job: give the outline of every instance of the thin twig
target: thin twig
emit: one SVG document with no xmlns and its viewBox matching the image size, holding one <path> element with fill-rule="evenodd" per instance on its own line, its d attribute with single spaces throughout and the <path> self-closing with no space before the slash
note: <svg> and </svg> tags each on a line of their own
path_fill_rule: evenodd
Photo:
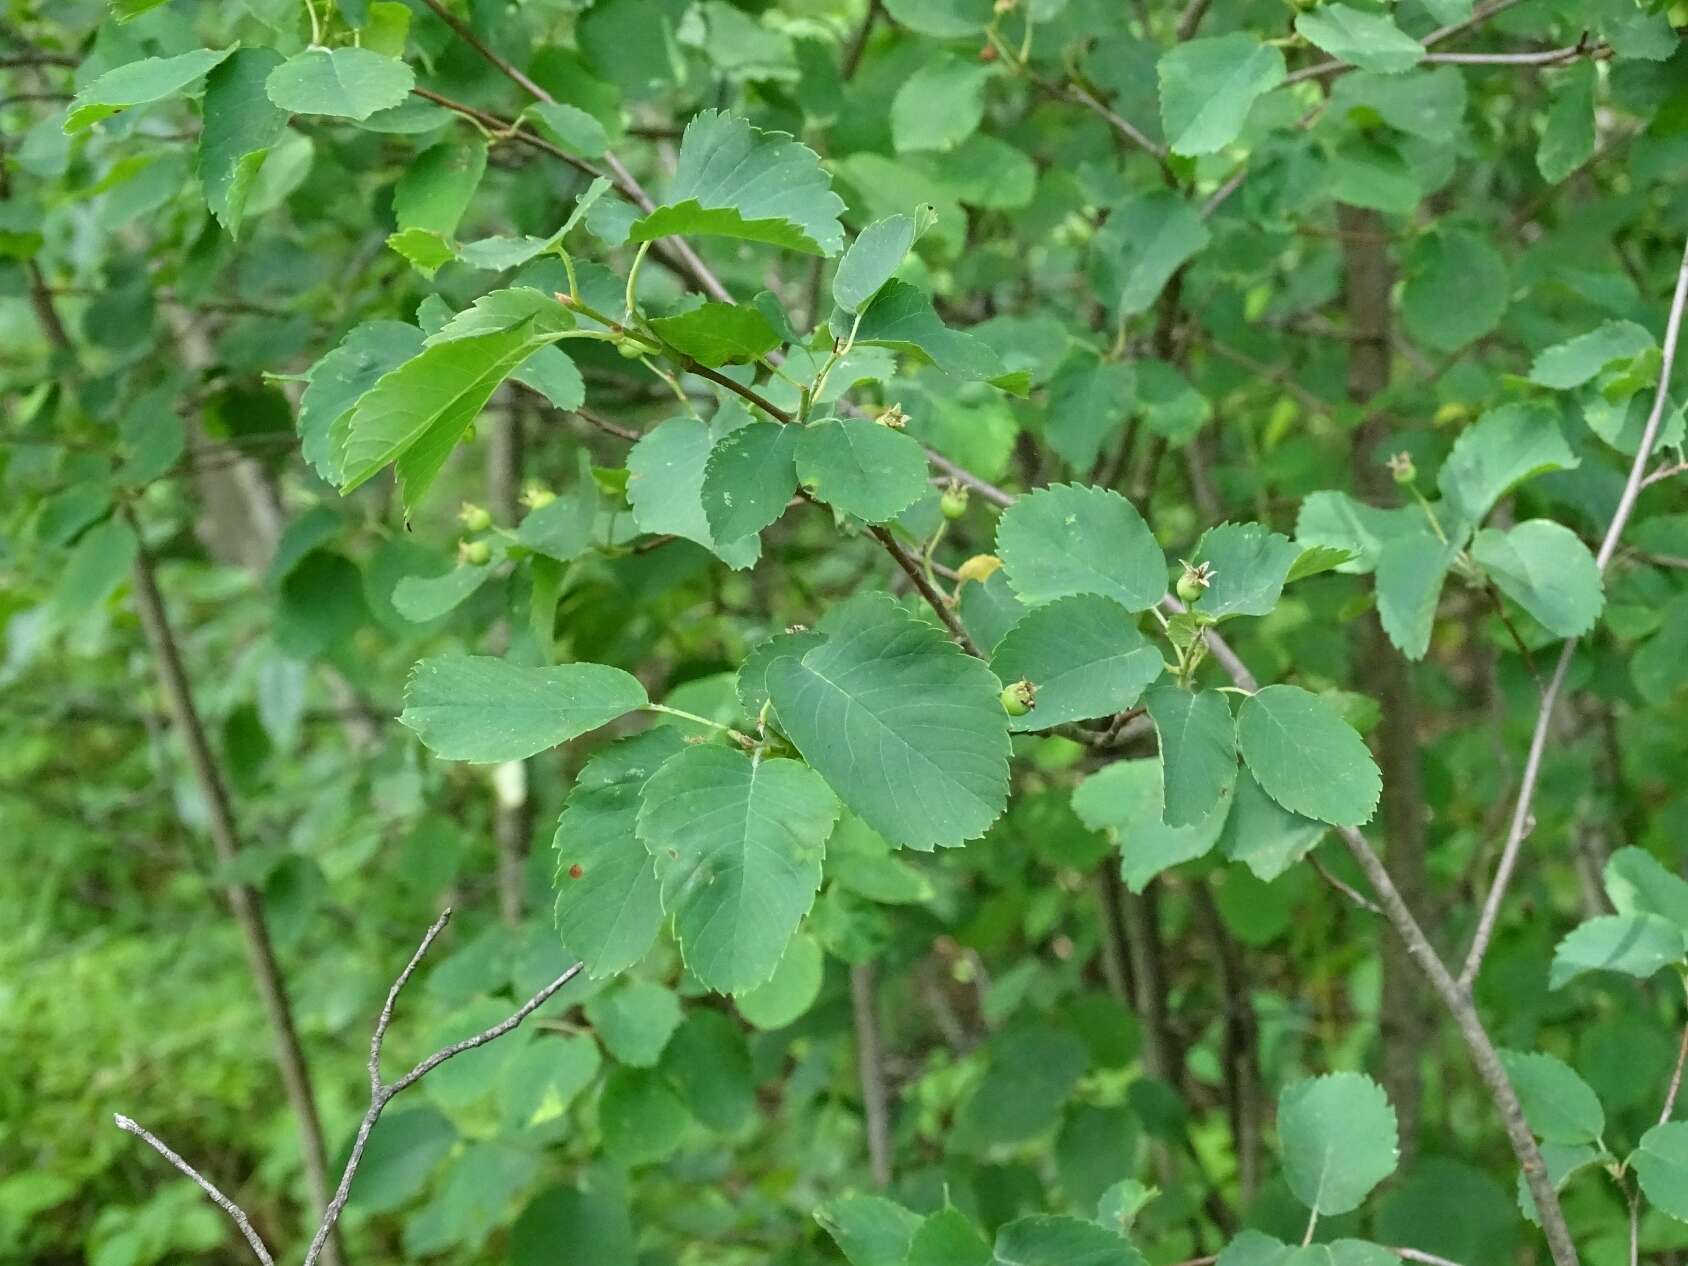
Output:
<svg viewBox="0 0 1688 1266">
<path fill-rule="evenodd" d="M 584 964 L 576 963 L 544 987 L 503 1021 L 475 1035 L 452 1044 L 423 1059 L 408 1072 L 391 1083 L 382 1081 L 380 1066 L 382 1047 L 399 996 L 453 913 L 448 907 L 434 922 L 390 988 L 372 1034 L 369 1060 L 370 1106 L 360 1122 L 346 1166 L 304 1258 L 304 1266 L 315 1266 L 329 1242 L 337 1221 L 346 1204 L 371 1132 L 389 1102 L 447 1060 L 493 1041 L 512 1031 L 578 974 Z M 117 1126 L 142 1138 L 193 1181 L 237 1222 L 263 1266 L 274 1266 L 272 1258 L 244 1212 L 161 1141 L 126 1116 L 115 1117 Z"/>
<path fill-rule="evenodd" d="M 1672 1115 L 1683 1078 L 1685 1064 L 1688 1064 L 1688 1025 L 1685 1025 L 1679 1048 L 1679 1052 L 1668 1087 L 1663 1107 L 1657 1123 L 1662 1125 L 1669 1121 Z"/>
<path fill-rule="evenodd" d="M 453 1044 L 429 1056 L 396 1081 L 384 1084 L 379 1071 L 381 1047 L 397 998 L 431 945 L 449 921 L 452 912 L 448 907 L 436 920 L 390 989 L 372 1037 L 369 1064 L 371 1103 L 359 1126 L 343 1174 L 304 1259 L 304 1266 L 313 1266 L 345 1206 L 371 1132 L 389 1101 L 453 1056 L 488 1043 L 510 1032 L 577 974 L 584 964 L 576 963 L 532 997 L 505 1020 L 476 1035 Z"/>
<path fill-rule="evenodd" d="M 194 1182 L 216 1204 L 225 1211 L 236 1224 L 263 1266 L 274 1266 L 274 1261 L 268 1249 L 243 1210 L 160 1139 L 132 1119 L 122 1114 L 114 1114 L 114 1121 L 118 1128 L 142 1139 L 179 1171 Z"/>
<path fill-rule="evenodd" d="M 1554 711 L 1579 638 L 1567 638 L 1547 688 L 1543 694 L 1506 840 L 1459 978 L 1460 987 L 1468 992 L 1482 965 L 1523 842 L 1533 826 L 1532 806 Z M 1666 326 L 1659 380 L 1655 397 L 1618 504 L 1596 557 L 1597 567 L 1603 572 L 1613 557 L 1643 487 L 1647 466 L 1664 416 L 1688 293 L 1688 246 L 1685 246 Z"/>
<path fill-rule="evenodd" d="M 684 364 L 685 370 L 725 388 L 765 412 L 781 424 L 789 424 L 795 420 L 795 415 L 773 403 L 754 389 L 743 385 L 714 369 L 687 358 Z"/>
<path fill-rule="evenodd" d="M 1380 906 L 1366 897 L 1326 868 L 1322 862 L 1313 854 L 1309 852 L 1307 859 L 1317 874 L 1323 879 L 1325 883 L 1344 897 L 1354 905 L 1371 913 L 1380 915 L 1384 913 Z"/>
<path fill-rule="evenodd" d="M 908 554 L 887 529 L 880 525 L 871 525 L 868 530 L 898 564 L 963 649 L 970 655 L 982 658 L 980 651 L 943 596 L 935 590 L 925 576 L 917 561 Z"/>
</svg>

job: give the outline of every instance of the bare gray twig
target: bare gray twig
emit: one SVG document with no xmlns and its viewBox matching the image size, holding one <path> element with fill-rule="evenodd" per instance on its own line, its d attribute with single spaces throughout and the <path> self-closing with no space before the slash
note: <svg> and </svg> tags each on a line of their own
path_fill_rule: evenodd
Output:
<svg viewBox="0 0 1688 1266">
<path fill-rule="evenodd" d="M 219 1189 L 196 1170 L 159 1138 L 130 1118 L 122 1114 L 114 1114 L 114 1121 L 118 1128 L 141 1138 L 178 1170 L 196 1184 L 207 1196 L 233 1219 L 263 1266 L 274 1266 L 273 1259 L 262 1239 L 253 1227 L 246 1213 Z"/>
<path fill-rule="evenodd" d="M 1460 989 L 1469 991 L 1483 963 L 1522 844 L 1533 826 L 1533 804 L 1554 711 L 1579 638 L 1567 638 L 1541 701 L 1506 839 L 1459 978 Z M 1647 479 L 1647 468 L 1665 412 L 1685 309 L 1688 305 L 1688 246 L 1685 247 L 1666 324 L 1659 379 L 1653 403 L 1619 502 L 1596 557 L 1597 566 L 1604 572 L 1616 552 L 1622 534 Z"/>
<path fill-rule="evenodd" d="M 314 1266 L 323 1254 L 348 1199 L 371 1132 L 389 1102 L 447 1060 L 495 1040 L 512 1031 L 578 974 L 584 964 L 576 963 L 536 993 L 500 1023 L 433 1053 L 393 1082 L 383 1082 L 380 1069 L 382 1046 L 399 996 L 431 946 L 452 917 L 449 907 L 436 919 L 389 990 L 372 1035 L 368 1065 L 371 1102 L 357 1130 L 352 1149 L 337 1188 L 324 1213 L 304 1259 L 304 1266 Z M 244 1211 L 164 1143 L 125 1115 L 114 1117 L 118 1127 L 143 1139 L 197 1185 L 236 1222 L 263 1266 L 273 1266 L 275 1262 Z"/>
</svg>

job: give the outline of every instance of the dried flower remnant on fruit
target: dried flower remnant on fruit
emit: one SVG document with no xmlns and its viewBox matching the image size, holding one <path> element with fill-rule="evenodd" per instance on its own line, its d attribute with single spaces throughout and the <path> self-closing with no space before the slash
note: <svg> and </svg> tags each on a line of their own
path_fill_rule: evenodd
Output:
<svg viewBox="0 0 1688 1266">
<path fill-rule="evenodd" d="M 905 428 L 909 418 L 899 403 L 894 403 L 878 415 L 876 420 L 880 425 L 899 430 Z"/>
<path fill-rule="evenodd" d="M 1026 715 L 1036 707 L 1036 689 L 1029 680 L 1022 679 L 1002 688 L 1000 698 L 1005 709 L 1010 716 L 1018 717 Z"/>
<path fill-rule="evenodd" d="M 1185 560 L 1180 560 L 1184 569 L 1176 584 L 1176 590 L 1180 600 L 1186 603 L 1192 603 L 1198 600 L 1210 586 L 1217 570 L 1208 562 L 1193 564 Z"/>
<path fill-rule="evenodd" d="M 1410 453 L 1404 450 L 1389 456 L 1385 461 L 1395 483 L 1399 485 L 1410 485 L 1416 481 L 1416 467 Z"/>
</svg>

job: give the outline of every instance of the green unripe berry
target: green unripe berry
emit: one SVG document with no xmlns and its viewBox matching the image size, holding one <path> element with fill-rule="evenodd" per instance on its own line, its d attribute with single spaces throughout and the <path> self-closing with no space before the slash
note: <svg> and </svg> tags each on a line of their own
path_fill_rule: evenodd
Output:
<svg viewBox="0 0 1688 1266">
<path fill-rule="evenodd" d="M 469 532 L 484 532 L 492 526 L 491 514 L 484 508 L 465 501 L 460 508 L 458 519 Z"/>
<path fill-rule="evenodd" d="M 967 490 L 958 484 L 952 483 L 943 492 L 940 499 L 940 509 L 944 519 L 952 521 L 958 520 L 964 516 L 968 508 L 969 498 Z"/>
<path fill-rule="evenodd" d="M 490 561 L 490 547 L 485 540 L 465 540 L 459 542 L 458 554 L 460 562 L 473 566 L 482 566 Z"/>
<path fill-rule="evenodd" d="M 1410 453 L 1403 451 L 1389 457 L 1386 463 L 1396 484 L 1404 486 L 1413 484 L 1416 480 L 1416 468 Z"/>
<path fill-rule="evenodd" d="M 1187 604 L 1197 602 L 1207 587 L 1199 581 L 1193 573 L 1187 572 L 1180 576 L 1176 584 L 1176 592 L 1181 601 Z"/>
<path fill-rule="evenodd" d="M 1028 680 L 1022 679 L 1003 688 L 999 697 L 1006 712 L 1013 717 L 1024 716 L 1035 707 L 1035 688 Z"/>
<path fill-rule="evenodd" d="M 521 496 L 521 500 L 531 511 L 540 509 L 556 500 L 556 494 L 548 488 L 536 482 L 530 482 L 525 488 Z"/>
</svg>

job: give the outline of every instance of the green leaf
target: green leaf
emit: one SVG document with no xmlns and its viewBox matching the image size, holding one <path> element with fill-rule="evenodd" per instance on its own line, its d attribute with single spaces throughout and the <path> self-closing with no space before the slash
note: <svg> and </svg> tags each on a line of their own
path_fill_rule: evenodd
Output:
<svg viewBox="0 0 1688 1266">
<path fill-rule="evenodd" d="M 675 992 L 661 985 L 646 981 L 630 981 L 591 998 L 585 1005 L 586 1017 L 594 1034 L 618 1063 L 633 1067 L 655 1067 L 682 1017 L 681 1007 Z"/>
<path fill-rule="evenodd" d="M 1486 571 L 1498 588 L 1550 631 L 1561 637 L 1577 637 L 1590 630 L 1604 603 L 1601 572 L 1592 554 L 1574 532 L 1555 521 L 1530 520 L 1503 531 L 1486 529 L 1477 533 L 1470 550 L 1473 560 Z"/>
<path fill-rule="evenodd" d="M 1688 940 L 1688 882 L 1662 865 L 1649 853 L 1637 847 L 1626 847 L 1613 854 L 1603 871 L 1603 884 L 1608 897 L 1618 914 L 1652 913 L 1666 918 L 1682 930 Z"/>
<path fill-rule="evenodd" d="M 1481 522 L 1500 498 L 1520 483 L 1541 473 L 1574 468 L 1579 464 L 1560 431 L 1557 410 L 1537 403 L 1514 403 L 1493 408 L 1460 434 L 1438 474 L 1438 488 L 1456 514 L 1473 526 Z"/>
<path fill-rule="evenodd" d="M 1329 829 L 1326 824 L 1286 810 L 1268 796 L 1247 768 L 1239 770 L 1231 809 L 1219 839 L 1220 848 L 1231 860 L 1244 863 L 1260 881 L 1272 882 L 1310 851 Z"/>
<path fill-rule="evenodd" d="M 1384 74 L 1393 74 L 1412 69 L 1424 57 L 1425 49 L 1419 42 L 1399 29 L 1390 18 L 1361 11 L 1341 3 L 1326 3 L 1296 16 L 1295 27 L 1298 34 L 1331 56 L 1364 70 Z"/>
<path fill-rule="evenodd" d="M 1411 215 L 1426 191 L 1420 182 L 1423 171 L 1407 159 L 1398 140 L 1378 132 L 1353 134 L 1338 142 L 1329 153 L 1328 171 L 1329 193 L 1333 200 L 1394 215 Z"/>
<path fill-rule="evenodd" d="M 403 104 L 414 84 L 414 75 L 407 63 L 360 47 L 350 46 L 329 49 L 315 46 L 296 54 L 269 75 L 266 94 L 277 107 L 290 112 L 341 117 L 361 121 L 378 111 Z"/>
<path fill-rule="evenodd" d="M 890 104 L 890 124 L 893 143 L 898 152 L 951 150 L 974 133 L 984 116 L 984 88 L 995 73 L 994 67 L 977 59 L 942 53 L 924 58 L 898 88 Z"/>
<path fill-rule="evenodd" d="M 1171 277 L 1181 265 L 1208 245 L 1212 236 L 1195 207 L 1172 191 L 1159 190 L 1129 198 L 1115 208 L 1093 242 L 1090 272 L 1099 299 L 1124 317 L 1149 310 Z"/>
<path fill-rule="evenodd" d="M 587 111 L 563 102 L 538 102 L 529 106 L 524 113 L 538 121 L 542 131 L 566 149 L 588 158 L 600 158 L 609 146 L 609 138 L 602 123 Z"/>
<path fill-rule="evenodd" d="M 920 1216 L 885 1198 L 869 1195 L 846 1195 L 828 1200 L 815 1209 L 814 1218 L 834 1241 L 851 1266 L 905 1266 L 912 1239 L 922 1222 Z"/>
<path fill-rule="evenodd" d="M 955 1139 L 969 1147 L 1020 1143 L 1051 1130 L 1087 1069 L 1088 1055 L 1084 1043 L 1073 1033 L 1054 1027 L 1021 1027 L 1009 1031 L 991 1041 L 988 1070 L 956 1112 Z"/>
<path fill-rule="evenodd" d="M 839 309 L 853 314 L 870 301 L 893 276 L 911 249 L 917 236 L 917 225 L 914 215 L 897 214 L 872 222 L 859 234 L 844 253 L 832 280 L 832 295 Z"/>
<path fill-rule="evenodd" d="M 1063 1216 L 1035 1215 L 1006 1223 L 998 1231 L 994 1249 L 994 1266 L 1145 1266 L 1145 1259 L 1130 1243 L 1107 1228 L 1086 1220 Z"/>
<path fill-rule="evenodd" d="M 568 411 L 577 409 L 585 402 L 585 381 L 574 361 L 558 346 L 553 344 L 539 348 L 511 374 L 512 380 L 537 392 L 558 409 Z"/>
<path fill-rule="evenodd" d="M 1335 79 L 1329 105 L 1335 117 L 1352 117 L 1364 127 L 1374 114 L 1390 127 L 1411 136 L 1440 143 L 1459 135 L 1468 100 L 1466 80 L 1459 67 L 1446 65 L 1394 75 L 1379 75 L 1366 72 L 1354 72 Z"/>
<path fill-rule="evenodd" d="M 412 228 L 393 233 L 387 237 L 386 245 L 412 265 L 423 277 L 432 278 L 439 268 L 456 258 L 456 250 L 443 234 L 430 229 Z"/>
<path fill-rule="evenodd" d="M 815 152 L 783 133 L 760 131 L 734 115 L 714 110 L 701 112 L 688 124 L 681 144 L 675 176 L 657 208 L 632 223 L 628 240 L 641 243 L 674 234 L 726 236 L 762 242 L 815 255 L 835 255 L 843 245 L 843 231 L 838 219 L 845 205 L 834 192 Z"/>
<path fill-rule="evenodd" d="M 468 142 L 441 142 L 426 149 L 408 164 L 394 189 L 393 212 L 399 231 L 423 229 L 449 238 L 454 234 L 482 180 L 487 162 L 487 150 L 484 142 L 477 140 Z"/>
<path fill-rule="evenodd" d="M 1500 323 L 1509 303 L 1510 284 L 1504 259 L 1483 236 L 1463 229 L 1442 229 L 1419 240 L 1409 253 L 1401 299 L 1402 316 L 1407 331 L 1421 345 L 1443 351 L 1457 350 L 1492 332 Z"/>
<path fill-rule="evenodd" d="M 1009 741 L 999 682 L 982 663 L 968 656 L 940 630 L 899 607 L 884 594 L 863 594 L 828 613 L 819 626 L 827 641 L 801 654 L 775 659 L 767 669 L 768 686 L 781 728 L 848 806 L 890 841 L 922 849 L 958 844 L 982 834 L 1002 811 L 1007 797 Z"/>
<path fill-rule="evenodd" d="M 1344 719 L 1319 697 L 1296 686 L 1273 684 L 1244 700 L 1237 717 L 1237 740 L 1241 755 L 1263 790 L 1286 809 L 1333 825 L 1360 826 L 1374 815 L 1381 789 L 1381 776 L 1363 740 Z"/>
<path fill-rule="evenodd" d="M 798 484 L 793 460 L 803 433 L 800 427 L 755 421 L 728 434 L 712 447 L 705 468 L 700 495 L 712 538 L 734 542 L 766 528 L 782 516 Z"/>
<path fill-rule="evenodd" d="M 647 432 L 628 454 L 627 465 L 629 473 L 628 490 L 635 522 L 645 532 L 677 534 L 706 547 L 735 569 L 752 566 L 760 555 L 760 539 L 753 535 L 718 544 L 712 532 L 702 498 L 702 488 L 713 443 L 709 427 L 696 418 L 676 417 Z"/>
<path fill-rule="evenodd" d="M 458 1141 L 458 1133 L 449 1120 L 434 1107 L 425 1106 L 384 1113 L 371 1131 L 348 1203 L 366 1213 L 383 1213 L 401 1207 L 422 1189 L 435 1169 Z"/>
<path fill-rule="evenodd" d="M 1072 806 L 1083 823 L 1093 830 L 1106 831 L 1121 847 L 1121 876 L 1131 890 L 1140 892 L 1153 877 L 1174 865 L 1206 855 L 1218 839 L 1230 803 L 1223 799 L 1208 817 L 1189 827 L 1170 827 L 1164 823 L 1164 776 L 1159 758 L 1117 761 L 1085 779 L 1073 793 Z"/>
<path fill-rule="evenodd" d="M 1642 1137 L 1639 1146 L 1627 1161 L 1636 1174 L 1642 1190 L 1651 1204 L 1678 1221 L 1688 1222 L 1688 1122 L 1666 1122 L 1652 1127 Z"/>
<path fill-rule="evenodd" d="M 639 680 L 619 669 L 603 665 L 578 663 L 545 668 L 524 667 L 488 656 L 439 656 L 418 661 L 407 680 L 401 723 L 412 729 L 429 749 L 444 759 L 489 763 L 522 759 L 587 732 L 645 705 L 649 701 Z"/>
<path fill-rule="evenodd" d="M 232 47 L 225 49 L 198 49 L 175 56 L 146 58 L 115 67 L 79 89 L 69 106 L 62 128 L 66 134 L 79 133 L 122 110 L 180 96 L 236 50 Z"/>
<path fill-rule="evenodd" d="M 1382 1089 L 1368 1077 L 1352 1073 L 1336 1073 L 1295 1083 L 1284 1090 L 1279 1100 L 1278 1126 L 1286 1178 L 1293 1193 L 1305 1206 L 1323 1216 L 1342 1214 L 1357 1208 L 1371 1190 L 1394 1171 L 1399 1161 L 1396 1115 Z"/>
<path fill-rule="evenodd" d="M 799 932 L 792 937 L 772 976 L 762 984 L 735 994 L 735 1008 L 755 1028 L 770 1031 L 786 1028 L 807 1013 L 817 998 L 823 982 L 824 956 L 819 944 L 812 936 Z"/>
<path fill-rule="evenodd" d="M 351 492 L 390 462 L 395 462 L 406 509 L 417 504 L 457 444 L 501 382 L 536 351 L 558 338 L 557 327 L 534 319 L 495 332 L 429 342 L 419 354 L 383 376 L 353 407 L 336 454 L 342 492 Z"/>
<path fill-rule="evenodd" d="M 992 1266 L 993 1254 L 991 1247 L 964 1214 L 951 1206 L 926 1218 L 912 1238 L 905 1266 Z"/>
<path fill-rule="evenodd" d="M 664 764 L 645 786 L 637 831 L 655 860 L 663 907 L 674 919 L 676 936 L 688 968 L 708 987 L 724 994 L 756 987 L 772 976 L 820 883 L 823 847 L 839 812 L 838 802 L 821 777 L 798 762 L 779 758 L 756 761 L 744 753 L 722 747 L 693 746 Z"/>
<path fill-rule="evenodd" d="M 56 575 L 48 607 L 58 628 L 70 628 L 81 622 L 106 600 L 128 573 L 138 553 L 138 541 L 128 523 L 117 517 L 111 517 L 90 528 L 82 535 Z"/>
<path fill-rule="evenodd" d="M 1376 564 L 1376 596 L 1380 622 L 1391 642 L 1410 660 L 1421 659 L 1427 650 L 1444 581 L 1459 549 L 1453 541 L 1442 541 L 1425 529 L 1393 538 L 1383 546 Z"/>
<path fill-rule="evenodd" d="M 934 365 L 944 373 L 961 381 L 994 380 L 1003 377 L 1006 371 L 1000 359 L 987 343 L 965 332 L 949 329 L 939 318 L 929 296 L 911 284 L 895 279 L 887 281 L 870 304 L 864 309 L 854 331 L 856 345 L 885 346 L 925 364 Z M 848 337 L 851 326 L 834 315 L 833 332 L 840 337 Z"/>
<path fill-rule="evenodd" d="M 1074 595 L 1029 610 L 997 643 L 991 655 L 991 670 L 1002 682 L 1031 681 L 1036 691 L 1035 708 L 1023 716 L 1010 718 L 1009 729 L 1024 731 L 1047 729 L 1062 723 L 1114 715 L 1135 705 L 1146 687 L 1160 676 L 1165 666 L 1160 650 L 1146 641 L 1137 628 L 1134 618 L 1114 601 L 1091 595 Z"/>
<path fill-rule="evenodd" d="M 1245 1230 L 1220 1253 L 1216 1266 L 1390 1266 L 1400 1260 L 1394 1252 L 1375 1244 L 1352 1239 L 1341 1239 L 1326 1243 L 1291 1246 L 1257 1231 Z"/>
<path fill-rule="evenodd" d="M 606 1077 L 598 1102 L 598 1117 L 604 1148 L 611 1159 L 629 1166 L 656 1163 L 673 1154 L 684 1143 L 686 1133 L 695 1123 L 669 1085 L 655 1071 L 616 1068 Z"/>
<path fill-rule="evenodd" d="M 695 1008 L 674 1035 L 662 1058 L 662 1071 L 684 1105 L 704 1125 L 719 1132 L 734 1133 L 757 1111 L 754 1078 L 742 1029 L 723 1011 Z"/>
<path fill-rule="evenodd" d="M 945 39 L 978 34 L 984 30 L 991 20 L 992 10 L 990 0 L 885 0 L 885 11 L 900 25 L 920 34 Z"/>
<path fill-rule="evenodd" d="M 799 428 L 794 452 L 797 478 L 816 498 L 871 523 L 889 522 L 928 492 L 929 480 L 926 456 L 919 443 L 902 431 L 865 419 L 820 419 Z"/>
<path fill-rule="evenodd" d="M 517 267 L 554 248 L 584 219 L 610 186 L 606 178 L 598 177 L 580 196 L 566 221 L 548 238 L 525 236 L 520 238 L 490 237 L 463 244 L 458 249 L 458 258 L 463 262 L 477 268 L 499 271 Z"/>
<path fill-rule="evenodd" d="M 664 762 L 684 749 L 685 741 L 676 728 L 663 726 L 622 740 L 595 756 L 583 769 L 557 823 L 554 841 L 557 862 L 555 920 L 564 947 L 583 961 L 590 976 L 603 977 L 625 970 L 644 956 L 656 939 L 663 917 L 653 859 L 635 834 L 644 784 Z"/>
<path fill-rule="evenodd" d="M 1667 965 L 1680 964 L 1688 951 L 1682 930 L 1667 919 L 1653 913 L 1634 913 L 1599 917 L 1583 922 L 1557 944 L 1549 976 L 1549 989 L 1557 989 L 1586 972 L 1601 970 L 1617 972 L 1645 980 Z"/>
<path fill-rule="evenodd" d="M 1262 44 L 1255 36 L 1240 32 L 1186 41 L 1163 55 L 1157 65 L 1163 126 L 1170 150 L 1179 155 L 1197 155 L 1217 152 L 1236 140 L 1256 98 L 1278 86 L 1286 74 L 1283 56 L 1276 47 Z"/>
<path fill-rule="evenodd" d="M 1050 382 L 1048 410 L 1043 430 L 1049 445 L 1077 471 L 1087 471 L 1095 464 L 1104 444 L 1122 431 L 1134 407 L 1136 378 L 1131 365 L 1075 358 L 1062 368 Z"/>
<path fill-rule="evenodd" d="M 1604 1111 L 1596 1094 L 1577 1073 L 1562 1061 L 1546 1053 L 1526 1053 L 1503 1050 L 1499 1054 L 1507 1075 L 1517 1093 L 1530 1128 L 1543 1142 L 1564 1145 L 1600 1143 L 1605 1127 Z"/>
<path fill-rule="evenodd" d="M 1217 812 L 1223 817 L 1237 773 L 1235 728 L 1227 699 L 1218 691 L 1193 691 L 1171 683 L 1148 689 L 1143 701 L 1157 731 L 1164 779 L 1163 822 L 1172 827 L 1196 826 Z"/>
<path fill-rule="evenodd" d="M 1273 612 L 1291 570 L 1302 556 L 1302 549 L 1285 537 L 1268 531 L 1256 523 L 1223 523 L 1204 532 L 1191 561 L 1211 564 L 1211 583 L 1192 607 L 1218 621 L 1240 615 L 1264 616 Z"/>
<path fill-rule="evenodd" d="M 1611 1158 L 1602 1150 L 1588 1145 L 1562 1146 L 1544 1142 L 1540 1148 L 1548 1178 L 1556 1191 L 1561 1191 L 1577 1172 L 1587 1167 L 1608 1162 Z M 1519 1209 L 1532 1225 L 1540 1226 L 1540 1218 L 1526 1177 L 1521 1169 L 1517 1175 L 1516 1196 Z"/>
<path fill-rule="evenodd" d="M 1357 554 L 1346 548 L 1318 545 L 1314 545 L 1301 550 L 1285 577 L 1285 584 L 1333 570 L 1337 570 L 1354 561 Z"/>
<path fill-rule="evenodd" d="M 996 550 L 1015 592 L 1031 606 L 1071 594 L 1093 594 L 1113 599 L 1129 612 L 1138 613 L 1157 605 L 1167 590 L 1167 571 L 1163 553 L 1133 504 L 1117 494 L 1095 486 L 1051 485 L 1018 499 L 999 519 Z"/>
<path fill-rule="evenodd" d="M 782 340 L 764 315 L 752 306 L 713 302 L 707 302 L 676 316 L 654 318 L 649 324 L 672 347 L 706 366 L 717 367 L 728 364 L 746 364 L 755 362 L 779 345 Z"/>
<path fill-rule="evenodd" d="M 1568 68 L 1561 76 L 1546 116 L 1536 155 L 1537 168 L 1544 180 L 1552 184 L 1560 183 L 1584 164 L 1593 154 L 1596 142 L 1595 91 L 1597 73 L 1593 61 L 1585 61 Z"/>
<path fill-rule="evenodd" d="M 353 327 L 335 348 L 316 363 L 307 373 L 308 382 L 299 400 L 298 428 L 304 457 L 324 480 L 337 485 L 344 477 L 332 438 L 334 426 L 348 415 L 358 400 L 388 373 L 418 354 L 424 345 L 423 335 L 415 326 L 399 321 L 373 320 Z"/>
<path fill-rule="evenodd" d="M 1558 390 L 1575 388 L 1592 379 L 1604 369 L 1615 362 L 1626 361 L 1657 345 L 1648 329 L 1633 322 L 1615 320 L 1606 322 L 1594 330 L 1543 350 L 1534 359 L 1529 376 L 1531 383 Z"/>
<path fill-rule="evenodd" d="M 285 134 L 289 116 L 270 102 L 264 88 L 268 74 L 284 60 L 275 50 L 266 48 L 239 48 L 208 73 L 202 111 L 203 120 L 197 153 L 197 170 L 208 208 L 232 238 L 238 235 L 248 194 L 266 153 Z"/>
<path fill-rule="evenodd" d="M 405 576 L 395 585 L 392 595 L 392 607 L 406 620 L 420 624 L 429 623 L 446 615 L 472 596 L 494 573 L 493 565 L 460 564 L 449 571 L 435 576 Z"/>
<path fill-rule="evenodd" d="M 1377 508 L 1355 500 L 1338 491 L 1321 491 L 1310 495 L 1303 501 L 1296 524 L 1296 538 L 1304 547 L 1342 550 L 1353 557 L 1337 566 L 1338 571 L 1360 574 L 1374 570 L 1385 545 L 1397 536 L 1427 534 L 1427 524 L 1419 507 Z"/>
</svg>

